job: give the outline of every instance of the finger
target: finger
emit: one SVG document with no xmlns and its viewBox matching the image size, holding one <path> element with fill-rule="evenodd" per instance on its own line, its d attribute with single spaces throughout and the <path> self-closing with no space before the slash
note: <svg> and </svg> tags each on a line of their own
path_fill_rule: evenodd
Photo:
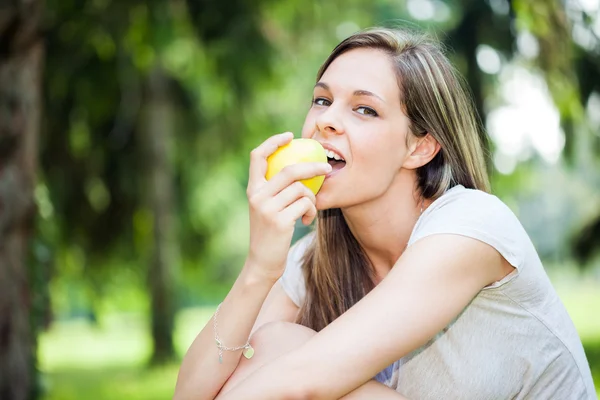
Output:
<svg viewBox="0 0 600 400">
<path fill-rule="evenodd" d="M 296 181 L 313 178 L 313 177 L 326 175 L 327 173 L 331 172 L 332 168 L 328 163 L 308 162 L 300 162 L 302 163 L 293 164 L 285 167 L 271 179 L 265 187 L 265 196 L 274 196 Z"/>
<path fill-rule="evenodd" d="M 310 209 L 309 212 L 308 212 L 302 216 L 302 222 L 305 226 L 309 226 L 317 216 L 317 212 L 316 205 L 315 207 Z"/>
<path fill-rule="evenodd" d="M 269 138 L 251 152 L 250 157 L 249 186 L 250 186 L 259 182 L 264 182 L 267 169 L 267 157 L 274 153 L 279 147 L 288 144 L 293 138 L 293 134 L 290 132 L 286 132 L 281 134 L 275 135 Z"/>
<path fill-rule="evenodd" d="M 302 197 L 307 197 L 314 203 L 316 202 L 316 198 L 312 191 L 305 186 L 302 182 L 298 181 L 292 183 L 292 184 L 285 188 L 274 197 L 273 198 L 273 208 L 277 210 L 277 211 L 281 211 L 297 200 Z"/>
<path fill-rule="evenodd" d="M 288 219 L 295 221 L 302 217 L 303 215 L 307 214 L 312 215 L 313 213 L 316 214 L 316 207 L 310 199 L 306 197 L 302 197 L 293 203 L 281 212 L 281 217 L 287 220 Z"/>
</svg>

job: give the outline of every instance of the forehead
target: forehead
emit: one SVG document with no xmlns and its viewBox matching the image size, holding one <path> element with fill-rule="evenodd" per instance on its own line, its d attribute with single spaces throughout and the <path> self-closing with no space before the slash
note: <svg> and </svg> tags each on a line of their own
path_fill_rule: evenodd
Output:
<svg viewBox="0 0 600 400">
<path fill-rule="evenodd" d="M 399 98 L 399 89 L 396 75 L 391 57 L 381 50 L 375 49 L 365 49 L 364 48 L 351 50 L 337 57 L 329 66 L 324 73 L 320 80 L 330 86 L 333 90 L 337 89 L 360 90 L 368 90 L 386 99 Z"/>
</svg>

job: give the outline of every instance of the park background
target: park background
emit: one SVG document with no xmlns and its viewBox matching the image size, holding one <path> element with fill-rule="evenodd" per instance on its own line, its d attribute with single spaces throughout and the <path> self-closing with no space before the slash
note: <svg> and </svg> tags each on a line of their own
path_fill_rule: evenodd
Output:
<svg viewBox="0 0 600 400">
<path fill-rule="evenodd" d="M 248 244 L 248 212 L 245 195 L 250 150 L 272 134 L 291 130 L 298 136 L 309 105 L 317 69 L 336 43 L 356 31 L 374 25 L 409 27 L 430 32 L 447 46 L 450 58 L 467 79 L 489 140 L 489 165 L 493 191 L 515 212 L 529 233 L 578 329 L 600 392 L 600 64 L 600 0 L 341 0 L 319 1 L 283 0 L 16 0 L 0 6 L 0 344 L 0 396 L 3 400 L 38 399 L 162 399 L 171 398 L 181 357 L 228 290 L 243 264 Z M 295 239 L 307 232 L 299 225 Z"/>
</svg>

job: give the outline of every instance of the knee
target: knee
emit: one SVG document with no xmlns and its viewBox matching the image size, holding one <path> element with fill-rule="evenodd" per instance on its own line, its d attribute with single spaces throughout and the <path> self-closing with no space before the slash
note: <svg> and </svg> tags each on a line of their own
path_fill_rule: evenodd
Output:
<svg viewBox="0 0 600 400">
<path fill-rule="evenodd" d="M 239 363 L 235 371 L 225 384 L 221 390 L 224 393 L 229 390 L 239 382 L 244 379 L 251 373 L 265 364 L 272 361 L 280 356 L 297 348 L 305 343 L 317 333 L 314 330 L 297 324 L 281 321 L 277 321 L 264 324 L 253 333 L 250 339 L 251 344 L 255 350 L 255 355 L 250 359 L 241 358 Z"/>
<path fill-rule="evenodd" d="M 316 334 L 314 330 L 298 324 L 284 321 L 274 321 L 263 325 L 255 331 L 250 340 L 251 344 L 256 347 L 272 347 L 275 345 L 278 347 L 285 347 L 289 350 L 306 342 Z"/>
</svg>

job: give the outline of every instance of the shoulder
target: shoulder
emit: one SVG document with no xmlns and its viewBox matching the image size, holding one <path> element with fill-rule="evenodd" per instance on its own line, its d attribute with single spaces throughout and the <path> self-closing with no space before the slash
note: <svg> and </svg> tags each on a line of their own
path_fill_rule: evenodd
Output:
<svg viewBox="0 0 600 400">
<path fill-rule="evenodd" d="M 455 186 L 439 198 L 435 200 L 423 214 L 415 226 L 414 233 L 429 228 L 436 228 L 440 229 L 446 224 L 462 226 L 477 226 L 500 229 L 505 228 L 519 228 L 520 224 L 517 218 L 510 208 L 495 195 L 475 189 L 468 189 L 461 186 Z"/>
<path fill-rule="evenodd" d="M 423 214 L 417 223 L 410 238 L 409 245 L 413 244 L 421 238 L 435 234 L 454 234 L 469 237 L 485 243 L 493 247 L 514 267 L 518 267 L 523 259 L 524 245 L 526 234 L 516 216 L 508 206 L 495 195 L 478 190 L 456 186 L 434 201 Z"/>
<path fill-rule="evenodd" d="M 423 215 L 435 218 L 447 215 L 459 215 L 463 216 L 472 215 L 490 215 L 499 213 L 506 215 L 510 214 L 514 217 L 513 213 L 504 202 L 494 195 L 477 189 L 469 189 L 459 185 L 450 189 L 443 195 L 432 203 L 428 210 Z"/>
</svg>

